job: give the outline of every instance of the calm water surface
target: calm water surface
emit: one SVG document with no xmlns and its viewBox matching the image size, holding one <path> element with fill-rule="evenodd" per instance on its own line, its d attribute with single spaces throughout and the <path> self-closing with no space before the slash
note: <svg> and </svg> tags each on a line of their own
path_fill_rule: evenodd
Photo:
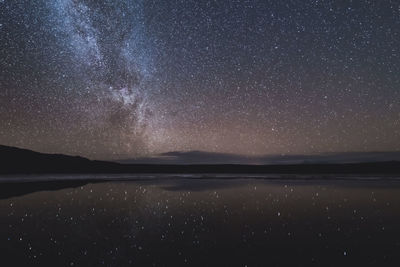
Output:
<svg viewBox="0 0 400 267">
<path fill-rule="evenodd" d="M 164 180 L 92 183 L 72 188 L 56 188 L 52 191 L 39 191 L 12 197 L 6 194 L 0 197 L 0 257 L 5 266 L 102 266 L 177 266 L 186 265 L 209 266 L 381 266 L 400 266 L 400 182 L 358 181 L 272 181 L 260 179 L 210 180 L 170 179 Z M 8 187 L 2 184 L 4 194 Z"/>
</svg>

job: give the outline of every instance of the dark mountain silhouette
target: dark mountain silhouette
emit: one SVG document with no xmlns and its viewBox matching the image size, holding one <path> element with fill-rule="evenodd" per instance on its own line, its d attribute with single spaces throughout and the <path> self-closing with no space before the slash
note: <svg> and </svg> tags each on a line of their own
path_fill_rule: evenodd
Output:
<svg viewBox="0 0 400 267">
<path fill-rule="evenodd" d="M 99 161 L 95 161 L 80 157 L 71 156 L 56 154 L 48 154 L 40 153 L 29 150 L 5 146 L 0 146 L 0 174 L 12 174 L 55 173 L 265 173 L 288 174 L 391 174 L 400 174 L 400 161 L 353 163 L 346 163 L 342 164 L 334 163 L 315 163 L 293 164 L 257 165 L 225 164 L 199 164 L 187 165 L 155 164 L 123 164 L 115 162 Z"/>
<path fill-rule="evenodd" d="M 101 161 L 92 161 L 88 159 L 76 156 L 70 156 L 59 154 L 47 154 L 35 152 L 30 150 L 0 145 L 0 163 L 1 161 L 0 173 L 73 173 L 106 172 L 116 168 L 120 165 L 117 163 Z"/>
</svg>

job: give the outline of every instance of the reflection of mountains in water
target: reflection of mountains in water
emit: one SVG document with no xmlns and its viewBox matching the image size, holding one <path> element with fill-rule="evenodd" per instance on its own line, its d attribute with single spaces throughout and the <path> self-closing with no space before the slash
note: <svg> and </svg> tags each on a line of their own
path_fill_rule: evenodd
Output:
<svg viewBox="0 0 400 267">
<path fill-rule="evenodd" d="M 280 186 L 284 187 L 291 186 L 299 187 L 320 186 L 334 186 L 338 188 L 355 188 L 388 189 L 400 188 L 400 177 L 392 176 L 374 176 L 334 175 L 241 175 L 220 175 L 216 174 L 204 175 L 167 175 L 163 174 L 151 175 L 142 174 L 126 176 L 117 174 L 101 175 L 97 174 L 85 175 L 77 175 L 36 175 L 0 178 L 0 200 L 21 196 L 37 192 L 50 191 L 55 191 L 65 189 L 81 188 L 90 186 L 112 184 L 124 186 L 128 186 L 133 184 L 147 186 L 152 185 L 157 186 L 166 191 L 197 192 L 212 191 L 239 187 L 256 184 L 261 184 L 271 186 Z"/>
<path fill-rule="evenodd" d="M 245 173 L 249 174 L 262 173 L 291 174 L 400 174 L 400 161 L 367 162 L 361 163 L 314 163 L 292 164 L 256 165 L 230 164 L 193 164 L 189 165 L 185 164 L 123 164 L 114 162 L 98 161 L 94 161 L 80 157 L 76 157 L 56 154 L 45 154 L 18 148 L 4 146 L 0 146 L 0 154 L 1 162 L 0 173 L 4 174 L 23 173 L 27 174 L 38 173 L 189 173 Z"/>
<path fill-rule="evenodd" d="M 6 183 L 2 183 L 0 187 L 0 199 L 5 199 L 18 196 L 40 191 L 50 191 L 59 190 L 67 188 L 73 188 L 85 185 L 89 183 L 89 181 L 81 181 L 73 180 L 71 181 L 57 181 L 35 182 L 24 182 Z"/>
</svg>

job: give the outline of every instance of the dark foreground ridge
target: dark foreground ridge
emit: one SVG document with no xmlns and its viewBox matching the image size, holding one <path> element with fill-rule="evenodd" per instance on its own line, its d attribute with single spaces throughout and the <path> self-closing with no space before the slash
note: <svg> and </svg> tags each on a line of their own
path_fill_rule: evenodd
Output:
<svg viewBox="0 0 400 267">
<path fill-rule="evenodd" d="M 0 146 L 0 174 L 31 174 L 54 173 L 250 173 L 298 174 L 386 174 L 390 175 L 395 174 L 400 174 L 400 162 L 396 161 L 386 162 L 353 163 L 341 164 L 307 164 L 273 165 L 237 165 L 233 164 L 181 165 L 130 164 L 122 164 L 114 162 L 100 161 L 91 160 L 80 157 L 57 154 L 48 154 L 40 153 L 29 150 L 5 146 Z"/>
</svg>

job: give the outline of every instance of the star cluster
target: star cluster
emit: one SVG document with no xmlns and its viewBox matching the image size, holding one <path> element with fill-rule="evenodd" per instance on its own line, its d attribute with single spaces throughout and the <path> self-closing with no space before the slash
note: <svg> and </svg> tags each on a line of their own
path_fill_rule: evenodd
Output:
<svg viewBox="0 0 400 267">
<path fill-rule="evenodd" d="M 400 4 L 396 1 L 177 1 L 92 1 L 64 0 L 14 1 L 2 0 L 0 4 L 0 143 L 25 147 L 45 152 L 58 152 L 105 159 L 124 158 L 176 150 L 200 150 L 246 154 L 288 154 L 348 151 L 371 151 L 400 150 Z"/>
</svg>

